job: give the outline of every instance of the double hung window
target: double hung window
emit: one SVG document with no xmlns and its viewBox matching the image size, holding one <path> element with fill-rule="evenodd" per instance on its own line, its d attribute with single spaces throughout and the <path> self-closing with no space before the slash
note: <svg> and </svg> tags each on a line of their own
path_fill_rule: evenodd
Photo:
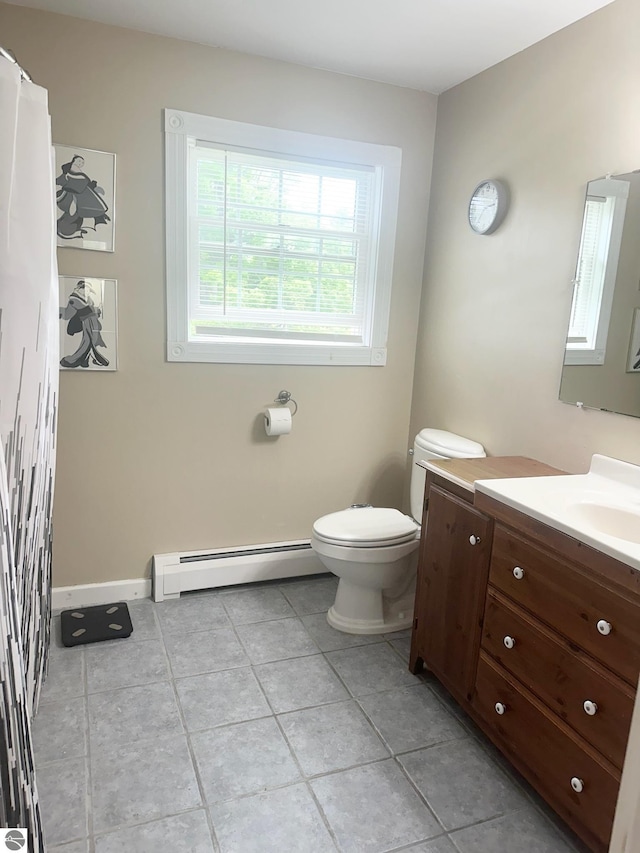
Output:
<svg viewBox="0 0 640 853">
<path fill-rule="evenodd" d="M 585 202 L 582 231 L 576 271 L 575 283 L 565 355 L 565 364 L 602 364 L 605 358 L 609 324 L 611 313 L 629 186 L 628 182 L 608 178 L 590 182 Z"/>
<path fill-rule="evenodd" d="M 183 361 L 320 364 L 385 364 L 386 346 L 398 196 L 400 149 L 292 132 L 166 110 L 168 359 Z"/>
</svg>

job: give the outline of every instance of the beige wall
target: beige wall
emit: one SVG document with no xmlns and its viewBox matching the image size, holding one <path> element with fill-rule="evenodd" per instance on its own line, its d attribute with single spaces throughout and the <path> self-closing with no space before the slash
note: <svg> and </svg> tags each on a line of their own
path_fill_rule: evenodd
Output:
<svg viewBox="0 0 640 853">
<path fill-rule="evenodd" d="M 619 0 L 602 10 L 440 96 L 424 287 L 414 386 L 412 428 L 428 424 L 459 432 L 484 443 L 490 454 L 526 454 L 575 472 L 587 470 L 591 455 L 596 451 L 640 464 L 640 420 L 596 411 L 582 411 L 557 401 L 586 182 L 607 173 L 625 173 L 640 167 L 640 4 L 635 0 Z M 511 209 L 502 226 L 491 236 L 478 236 L 470 230 L 466 218 L 468 199 L 476 183 L 489 176 L 505 180 L 511 188 Z"/>
<path fill-rule="evenodd" d="M 121 369 L 113 375 L 61 374 L 61 388 L 54 583 L 61 585 L 143 576 L 152 553 L 305 537 L 315 516 L 360 499 L 401 506 L 409 436 L 425 425 L 451 429 L 483 442 L 491 454 L 524 453 L 573 471 L 585 470 L 594 451 L 640 463 L 640 420 L 573 408 L 557 400 L 585 185 L 590 178 L 640 168 L 640 52 L 640 6 L 633 0 L 619 1 L 441 96 L 422 305 L 418 316 L 436 106 L 435 97 L 413 91 L 0 4 L 1 39 L 50 93 L 54 140 L 118 153 L 117 251 L 113 255 L 65 249 L 59 251 L 60 273 L 115 277 L 119 280 Z M 384 369 L 169 364 L 164 361 L 164 312 L 161 109 L 167 106 L 240 120 L 400 146 L 403 150 L 403 172 L 388 363 Z M 467 226 L 466 209 L 472 188 L 490 175 L 507 181 L 512 197 L 509 215 L 495 235 L 478 237 Z M 259 413 L 282 387 L 291 390 L 301 406 L 291 436 L 269 442 L 260 430 Z M 419 325 L 412 401 L 413 357 Z"/>
<path fill-rule="evenodd" d="M 36 11 L 0 4 L 0 42 L 13 50 L 36 81 L 48 89 L 54 141 L 117 153 L 117 208 L 115 254 L 59 249 L 60 274 L 115 277 L 119 288 L 120 370 L 102 375 L 66 372 L 61 375 L 58 470 L 55 506 L 54 582 L 56 586 L 145 576 L 153 553 L 308 537 L 313 520 L 321 514 L 364 499 L 399 506 L 402 502 L 437 98 L 427 94 Z M 397 146 L 404 149 L 388 362 L 385 368 L 313 367 L 171 364 L 164 362 L 165 332 L 162 108 L 170 107 L 244 121 Z M 286 387 L 300 404 L 291 436 L 268 440 L 260 426 L 260 412 Z"/>
</svg>

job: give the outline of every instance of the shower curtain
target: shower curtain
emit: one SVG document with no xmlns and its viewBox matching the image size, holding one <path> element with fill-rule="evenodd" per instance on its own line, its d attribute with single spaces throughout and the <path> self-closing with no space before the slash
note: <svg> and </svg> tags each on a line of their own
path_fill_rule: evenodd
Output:
<svg viewBox="0 0 640 853">
<path fill-rule="evenodd" d="M 51 568 L 51 519 L 55 461 L 56 410 L 58 390 L 58 307 L 51 136 L 46 90 L 21 79 L 19 68 L 0 56 L 0 826 L 29 829 L 29 851 L 44 851 L 31 742 L 31 724 L 46 668 L 49 643 Z"/>
</svg>

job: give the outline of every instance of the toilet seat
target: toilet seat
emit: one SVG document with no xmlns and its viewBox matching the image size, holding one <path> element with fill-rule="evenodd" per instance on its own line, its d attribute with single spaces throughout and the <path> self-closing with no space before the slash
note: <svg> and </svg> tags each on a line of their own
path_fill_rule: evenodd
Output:
<svg viewBox="0 0 640 853">
<path fill-rule="evenodd" d="M 365 507 L 344 510 L 326 515 L 317 520 L 312 528 L 315 539 L 328 544 L 356 548 L 378 548 L 406 543 L 415 540 L 421 527 L 412 518 L 392 508 Z"/>
</svg>

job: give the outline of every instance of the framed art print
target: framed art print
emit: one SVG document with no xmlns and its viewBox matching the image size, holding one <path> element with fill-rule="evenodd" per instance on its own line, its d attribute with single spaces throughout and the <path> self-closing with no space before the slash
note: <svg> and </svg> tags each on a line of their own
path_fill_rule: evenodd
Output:
<svg viewBox="0 0 640 853">
<path fill-rule="evenodd" d="M 98 251 L 113 252 L 115 243 L 115 154 L 64 145 L 54 145 L 56 161 L 55 182 L 57 245 Z"/>
<path fill-rule="evenodd" d="M 59 276 L 60 356 L 60 368 L 67 370 L 115 371 L 117 367 L 117 282 L 112 279 L 66 276 Z"/>
</svg>

